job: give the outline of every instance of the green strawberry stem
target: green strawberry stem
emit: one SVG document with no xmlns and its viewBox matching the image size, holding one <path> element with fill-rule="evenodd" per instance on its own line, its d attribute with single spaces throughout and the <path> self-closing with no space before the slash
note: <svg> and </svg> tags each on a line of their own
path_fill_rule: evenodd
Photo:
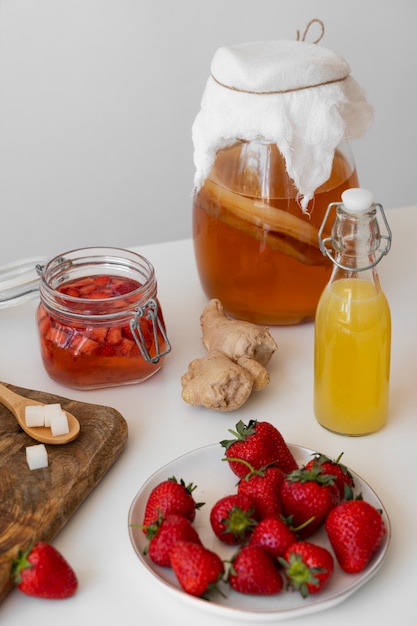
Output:
<svg viewBox="0 0 417 626">
<path fill-rule="evenodd" d="M 201 596 L 203 600 L 210 601 L 211 599 L 210 595 L 213 593 L 217 593 L 225 599 L 227 599 L 228 596 L 224 593 L 220 587 L 221 582 L 226 582 L 224 578 L 224 574 L 219 574 L 217 580 L 209 584 L 205 593 Z"/>
<path fill-rule="evenodd" d="M 11 576 L 15 584 L 19 584 L 21 581 L 21 573 L 24 569 L 33 568 L 33 564 L 27 559 L 32 549 L 33 545 L 32 539 L 28 545 L 25 549 L 19 549 L 18 554 L 16 558 L 12 560 L 11 572 Z"/>
<path fill-rule="evenodd" d="M 253 517 L 254 509 L 244 510 L 238 506 L 233 506 L 229 512 L 227 517 L 222 520 L 225 525 L 225 532 L 231 532 L 235 538 L 240 541 L 244 539 L 249 529 L 255 526 L 257 522 Z"/>
<path fill-rule="evenodd" d="M 249 480 L 252 476 L 256 475 L 263 476 L 265 475 L 265 470 L 269 467 L 273 466 L 278 460 L 270 463 L 256 470 L 249 462 L 244 459 L 236 457 L 224 457 L 221 461 L 230 462 L 240 462 L 247 466 L 249 470 L 248 474 L 243 477 L 243 480 Z"/>
<path fill-rule="evenodd" d="M 187 492 L 191 495 L 196 488 L 198 486 L 191 483 L 187 485 L 183 479 L 178 480 L 175 476 L 172 476 L 168 478 L 169 481 L 182 485 Z"/>
<path fill-rule="evenodd" d="M 312 516 L 304 522 L 298 526 L 296 527 L 292 526 L 291 522 L 289 525 L 290 530 L 291 530 L 296 534 L 298 534 L 300 530 L 304 529 L 306 527 L 315 520 L 315 516 Z"/>
<path fill-rule="evenodd" d="M 290 472 L 287 476 L 287 480 L 291 482 L 299 482 L 303 483 L 310 482 L 315 482 L 322 485 L 333 485 L 335 482 L 335 476 L 331 474 L 324 473 L 321 467 L 317 466 L 312 466 L 311 469 L 303 468 Z"/>
<path fill-rule="evenodd" d="M 236 431 L 229 429 L 227 430 L 236 438 L 231 440 L 224 440 L 220 441 L 220 445 L 228 449 L 231 445 L 237 441 L 245 441 L 250 436 L 256 433 L 256 428 L 257 420 L 250 420 L 247 426 L 241 419 L 236 425 Z"/>
<path fill-rule="evenodd" d="M 194 490 L 198 487 L 192 483 L 190 483 L 187 485 L 183 479 L 178 480 L 175 476 L 172 476 L 167 479 L 170 481 L 179 484 L 184 487 L 187 493 L 191 495 L 192 497 Z M 198 510 L 206 503 L 202 502 L 196 502 L 195 505 L 195 509 Z"/>
<path fill-rule="evenodd" d="M 319 567 L 309 567 L 304 561 L 301 555 L 292 553 L 288 562 L 280 556 L 278 560 L 285 569 L 285 574 L 289 584 L 289 586 L 300 592 L 303 598 L 306 598 L 309 594 L 308 585 L 319 585 L 319 580 L 315 574 L 321 573 L 327 571 L 323 568 Z"/>
</svg>

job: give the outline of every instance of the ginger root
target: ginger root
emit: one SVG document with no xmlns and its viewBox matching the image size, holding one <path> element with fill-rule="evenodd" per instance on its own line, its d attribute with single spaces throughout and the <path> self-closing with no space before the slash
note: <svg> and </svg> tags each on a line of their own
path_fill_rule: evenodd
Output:
<svg viewBox="0 0 417 626">
<path fill-rule="evenodd" d="M 194 406 L 201 406 L 221 411 L 231 411 L 236 409 L 246 402 L 252 392 L 254 380 L 250 373 L 232 361 L 222 352 L 215 350 L 198 359 L 193 360 L 189 366 L 188 372 L 182 376 L 181 380 L 183 388 L 182 395 L 184 401 Z"/>
<path fill-rule="evenodd" d="M 200 320 L 203 336 L 202 341 L 208 351 L 217 349 L 225 353 L 234 361 L 243 356 L 253 359 L 262 365 L 266 365 L 277 349 L 277 345 L 267 328 L 253 323 L 240 320 L 231 320 L 225 314 L 221 302 L 217 299 L 211 299 L 203 311 Z"/>
<path fill-rule="evenodd" d="M 202 332 L 202 343 L 208 352 L 204 357 L 191 361 L 188 370 L 181 378 L 183 400 L 194 406 L 201 406 L 221 411 L 231 411 L 243 406 L 253 391 L 263 389 L 269 382 L 270 378 L 265 366 L 277 349 L 277 345 L 267 328 L 245 321 L 229 319 L 225 314 L 221 302 L 217 299 L 212 299 L 203 310 L 200 320 Z"/>
</svg>

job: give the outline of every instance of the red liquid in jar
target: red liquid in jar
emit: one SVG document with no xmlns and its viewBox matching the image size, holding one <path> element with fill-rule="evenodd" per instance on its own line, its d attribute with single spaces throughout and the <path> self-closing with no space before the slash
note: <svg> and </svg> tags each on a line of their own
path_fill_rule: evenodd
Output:
<svg viewBox="0 0 417 626">
<path fill-rule="evenodd" d="M 76 314 L 86 316 L 82 320 L 50 310 L 41 302 L 38 309 L 38 323 L 43 363 L 48 374 L 57 381 L 68 386 L 86 389 L 101 386 L 111 386 L 145 380 L 161 368 L 163 356 L 156 364 L 145 360 L 132 334 L 129 323 L 132 318 L 135 306 L 141 306 L 136 290 L 141 287 L 140 282 L 120 276 L 95 275 L 73 280 L 63 283 L 56 291 L 60 294 L 71 297 L 71 311 Z M 139 323 L 148 351 L 153 358 L 157 352 L 155 344 L 152 320 L 142 317 Z M 95 322 L 94 314 L 110 314 L 119 312 L 127 311 L 121 319 L 109 322 L 104 325 Z M 166 344 L 158 327 L 157 337 L 160 353 L 166 349 Z M 164 323 L 160 307 L 158 307 L 158 318 L 164 328 Z M 70 306 L 67 299 L 66 307 Z"/>
</svg>

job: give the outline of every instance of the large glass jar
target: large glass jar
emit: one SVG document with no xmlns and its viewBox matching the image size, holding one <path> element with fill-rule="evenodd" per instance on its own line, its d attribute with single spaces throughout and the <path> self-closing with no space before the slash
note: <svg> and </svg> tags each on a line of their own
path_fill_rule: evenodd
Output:
<svg viewBox="0 0 417 626">
<path fill-rule="evenodd" d="M 253 141 L 239 141 L 231 146 L 218 151 L 211 171 L 200 190 L 195 194 L 193 204 L 193 232 L 196 262 L 202 286 L 208 298 L 219 298 L 230 315 L 257 323 L 272 325 L 281 324 L 295 324 L 313 319 L 320 295 L 330 276 L 332 263 L 319 249 L 318 231 L 329 203 L 339 200 L 344 189 L 359 186 L 353 158 L 347 143 L 341 144 L 336 151 L 330 178 L 316 190 L 307 213 L 301 212 L 297 197 L 297 189 L 287 173 L 284 160 L 276 145 Z"/>
<path fill-rule="evenodd" d="M 252 42 L 219 48 L 213 58 L 200 109 L 192 127 L 195 170 L 193 204 L 193 232 L 196 262 L 202 286 L 208 298 L 218 298 L 227 312 L 233 316 L 253 322 L 271 325 L 296 324 L 313 319 L 320 294 L 327 283 L 331 269 L 329 260 L 320 253 L 318 231 L 328 204 L 340 201 L 343 190 L 359 185 L 349 142 L 366 131 L 372 120 L 372 108 L 367 102 L 364 92 L 351 75 L 348 63 L 335 52 L 304 40 Z"/>
<path fill-rule="evenodd" d="M 161 308 L 157 296 L 157 285 L 154 268 L 147 259 L 131 251 L 108 247 L 102 248 L 87 248 L 70 251 L 56 257 L 43 266 L 38 266 L 40 300 L 37 315 L 42 361 L 50 377 L 67 386 L 80 389 L 87 389 L 141 382 L 153 375 L 161 368 L 165 356 L 170 350 Z"/>
</svg>

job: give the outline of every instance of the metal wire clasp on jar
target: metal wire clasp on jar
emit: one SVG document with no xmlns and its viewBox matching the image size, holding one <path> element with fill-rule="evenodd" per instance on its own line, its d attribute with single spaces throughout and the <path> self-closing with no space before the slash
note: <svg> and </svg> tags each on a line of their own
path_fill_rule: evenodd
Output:
<svg viewBox="0 0 417 626">
<path fill-rule="evenodd" d="M 42 360 L 45 368 L 50 377 L 67 386 L 80 389 L 88 389 L 141 382 L 153 375 L 161 368 L 164 358 L 171 350 L 157 293 L 157 285 L 154 268 L 146 258 L 129 250 L 107 247 L 79 249 L 67 252 L 52 259 L 44 266 L 38 265 L 40 301 L 37 316 Z"/>
</svg>

